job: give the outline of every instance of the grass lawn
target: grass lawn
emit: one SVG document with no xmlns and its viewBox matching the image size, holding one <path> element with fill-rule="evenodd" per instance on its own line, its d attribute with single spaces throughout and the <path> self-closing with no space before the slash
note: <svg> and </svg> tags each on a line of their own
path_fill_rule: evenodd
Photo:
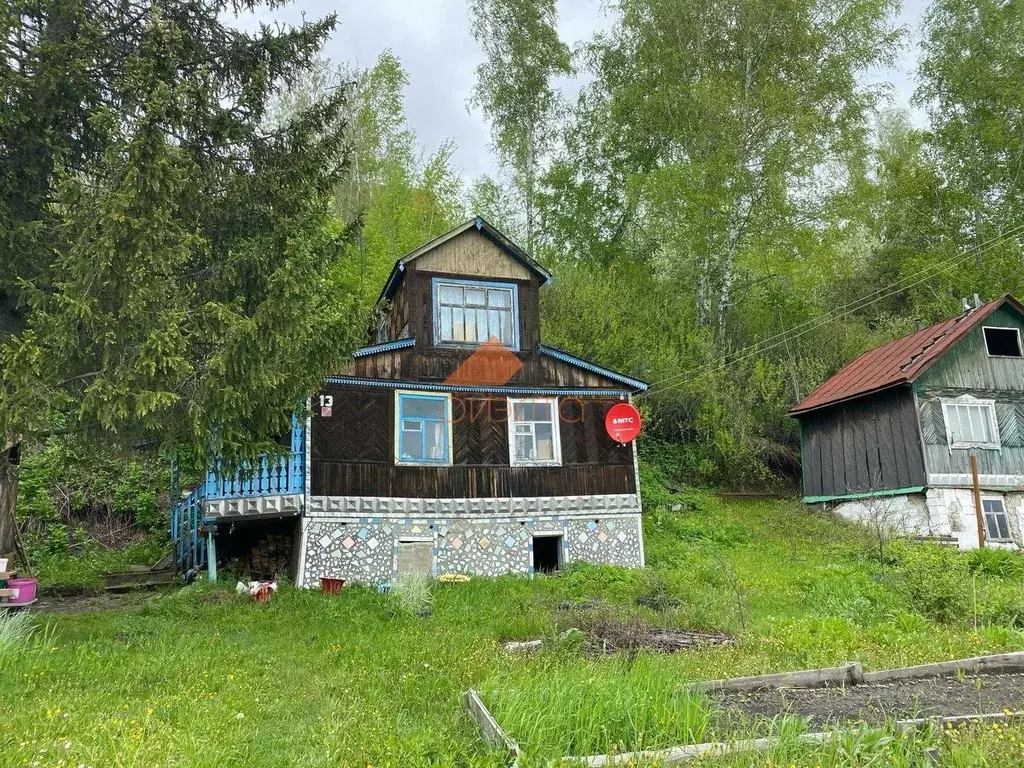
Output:
<svg viewBox="0 0 1024 768">
<path fill-rule="evenodd" d="M 796 502 L 728 502 L 692 493 L 683 512 L 656 510 L 645 517 L 648 569 L 638 572 L 604 567 L 576 567 L 559 577 L 476 579 L 466 584 L 434 585 L 432 615 L 424 618 L 395 611 L 390 597 L 355 587 L 335 596 L 284 588 L 265 606 L 234 595 L 229 585 L 195 585 L 122 611 L 42 617 L 32 643 L 0 645 L 0 766 L 504 766 L 505 756 L 486 751 L 461 708 L 461 692 L 476 686 L 496 716 L 527 751 L 527 764 L 546 764 L 545 758 L 665 745 L 721 737 L 707 702 L 678 695 L 686 681 L 861 661 L 867 670 L 1024 648 L 1024 581 L 1017 556 L 974 558 L 930 547 L 886 546 L 882 563 L 859 531 L 804 512 Z M 811 750 L 788 741 L 756 762 L 760 765 L 925 765 L 924 748 L 940 745 L 945 765 L 1020 765 L 1024 732 L 1014 727 L 899 736 L 866 728 L 838 742 Z M 738 645 L 665 655 L 591 657 L 583 652 L 578 634 L 560 635 L 580 614 L 559 608 L 565 602 L 597 598 L 608 615 L 660 625 L 725 630 L 738 636 Z M 509 656 L 499 640 L 552 638 L 550 647 L 532 656 Z M 804 726 L 797 720 L 750 724 L 748 732 L 798 734 Z M 679 600 L 661 613 L 635 604 L 639 596 Z M 721 764 L 749 765 L 750 756 Z"/>
</svg>

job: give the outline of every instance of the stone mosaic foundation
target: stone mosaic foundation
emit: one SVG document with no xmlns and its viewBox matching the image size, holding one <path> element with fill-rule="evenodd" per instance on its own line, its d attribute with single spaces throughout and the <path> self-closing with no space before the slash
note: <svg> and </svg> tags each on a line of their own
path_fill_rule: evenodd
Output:
<svg viewBox="0 0 1024 768">
<path fill-rule="evenodd" d="M 437 519 L 428 518 L 342 517 L 303 518 L 303 558 L 298 579 L 300 586 L 316 587 L 323 576 L 344 578 L 354 583 L 377 584 L 393 581 L 397 576 L 398 547 L 402 541 L 433 540 L 433 575 L 464 573 L 476 576 L 495 577 L 511 573 L 529 574 L 533 572 L 533 535 L 563 535 L 563 564 L 580 561 L 635 567 L 644 565 L 640 514 L 603 517 L 591 517 L 558 515 L 523 518 L 455 517 Z"/>
</svg>

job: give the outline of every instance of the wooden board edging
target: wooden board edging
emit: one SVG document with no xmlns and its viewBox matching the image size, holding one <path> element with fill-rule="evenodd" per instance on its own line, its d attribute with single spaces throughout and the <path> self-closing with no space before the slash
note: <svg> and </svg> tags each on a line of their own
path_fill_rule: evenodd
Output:
<svg viewBox="0 0 1024 768">
<path fill-rule="evenodd" d="M 950 676 L 960 673 L 976 673 L 995 674 L 1024 671 L 1024 652 L 1011 652 L 914 666 L 864 673 L 861 682 L 865 684 L 878 683 L 909 679 Z"/>
<path fill-rule="evenodd" d="M 568 762 L 595 768 L 643 764 L 656 761 L 661 767 L 676 766 L 693 760 L 739 753 L 764 751 L 777 745 L 782 740 L 779 736 L 728 742 L 714 742 L 673 747 L 667 749 L 594 756 L 564 758 Z M 894 726 L 897 730 L 906 731 L 931 724 L 938 725 L 973 722 L 984 723 L 1014 721 L 1024 718 L 1024 712 L 1016 711 L 973 715 L 944 716 L 895 721 Z M 848 729 L 837 729 L 829 731 L 810 733 L 797 736 L 792 740 L 802 744 L 822 744 L 843 735 Z"/>
<path fill-rule="evenodd" d="M 517 762 L 521 753 L 518 743 L 506 734 L 481 699 L 477 691 L 469 688 L 464 695 L 464 704 L 470 716 L 477 725 L 485 742 L 494 747 L 504 749 L 515 757 Z"/>
<path fill-rule="evenodd" d="M 860 662 L 848 662 L 835 667 L 777 673 L 736 678 L 696 682 L 683 685 L 683 691 L 694 692 L 747 692 L 766 689 L 787 688 L 813 688 L 829 686 L 846 686 L 859 684 L 865 677 Z"/>
</svg>

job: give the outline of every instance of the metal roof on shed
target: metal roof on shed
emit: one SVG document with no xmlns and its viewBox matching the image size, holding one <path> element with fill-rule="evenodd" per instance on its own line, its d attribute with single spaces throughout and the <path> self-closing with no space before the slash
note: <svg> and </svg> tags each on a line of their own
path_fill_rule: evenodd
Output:
<svg viewBox="0 0 1024 768">
<path fill-rule="evenodd" d="M 798 416 L 813 410 L 913 381 L 960 339 L 998 308 L 1009 304 L 1024 315 L 1024 306 L 1009 294 L 1001 298 L 951 319 L 936 324 L 868 351 L 843 368 L 789 411 L 790 415 Z"/>
</svg>

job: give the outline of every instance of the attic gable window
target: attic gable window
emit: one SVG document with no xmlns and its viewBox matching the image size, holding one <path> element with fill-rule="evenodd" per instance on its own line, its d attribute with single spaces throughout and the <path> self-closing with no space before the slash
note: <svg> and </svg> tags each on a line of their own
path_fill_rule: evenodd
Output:
<svg viewBox="0 0 1024 768">
<path fill-rule="evenodd" d="M 942 401 L 949 445 L 953 448 L 977 448 L 1000 449 L 1000 440 L 994 405 L 993 401 L 977 400 L 969 396 L 952 401 Z"/>
<path fill-rule="evenodd" d="M 475 345 L 494 339 L 512 349 L 518 349 L 518 303 L 517 288 L 514 284 L 453 280 L 434 278 L 433 283 L 435 342 L 439 344 L 462 345 Z"/>
<path fill-rule="evenodd" d="M 1020 333 L 1017 328 L 989 327 L 984 327 L 983 331 L 987 355 L 991 357 L 1007 357 L 1022 358 L 1022 351 Z"/>
</svg>

